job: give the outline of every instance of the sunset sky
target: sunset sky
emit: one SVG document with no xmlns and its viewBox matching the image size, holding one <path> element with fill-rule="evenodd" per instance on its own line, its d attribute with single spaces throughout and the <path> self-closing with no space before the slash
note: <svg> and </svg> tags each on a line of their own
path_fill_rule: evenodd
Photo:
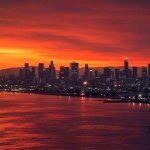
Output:
<svg viewBox="0 0 150 150">
<path fill-rule="evenodd" d="M 125 57 L 128 57 L 131 65 L 143 66 L 150 62 L 150 0 L 76 0 L 0 0 L 0 69 L 12 67 L 21 67 L 25 62 L 29 62 L 32 65 L 36 65 L 40 62 L 44 62 L 47 66 L 51 60 L 54 60 L 57 68 L 61 65 L 67 65 L 72 61 L 78 61 L 81 65 L 88 63 L 92 66 L 121 66 Z"/>
</svg>

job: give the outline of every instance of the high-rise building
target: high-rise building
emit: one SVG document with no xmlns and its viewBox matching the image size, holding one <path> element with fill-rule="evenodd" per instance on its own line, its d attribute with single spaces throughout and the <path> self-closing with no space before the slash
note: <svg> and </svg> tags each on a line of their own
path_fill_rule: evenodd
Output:
<svg viewBox="0 0 150 150">
<path fill-rule="evenodd" d="M 148 64 L 148 77 L 150 77 L 150 64 Z"/>
<path fill-rule="evenodd" d="M 72 62 L 70 65 L 71 81 L 72 79 L 73 82 L 78 80 L 79 76 L 79 64 L 76 62 Z"/>
<path fill-rule="evenodd" d="M 45 76 L 45 72 L 44 71 L 45 67 L 44 69 L 44 63 L 39 63 L 38 68 L 38 77 L 41 83 L 42 81 L 43 83 Z"/>
<path fill-rule="evenodd" d="M 147 77 L 147 67 L 142 67 L 142 77 L 145 78 Z"/>
<path fill-rule="evenodd" d="M 35 67 L 32 67 L 31 78 L 32 81 L 35 81 L 36 76 Z"/>
<path fill-rule="evenodd" d="M 89 70 L 89 79 L 92 80 L 93 78 L 93 71 L 91 67 Z"/>
<path fill-rule="evenodd" d="M 60 67 L 59 78 L 61 80 L 68 80 L 69 82 L 69 71 L 70 73 L 69 67 L 60 66 L 62 67 Z"/>
<path fill-rule="evenodd" d="M 90 70 L 88 64 L 85 64 L 84 73 L 84 80 L 88 80 L 87 81 L 89 80 Z"/>
<path fill-rule="evenodd" d="M 100 77 L 99 71 L 97 70 L 95 70 L 94 73 L 94 77 L 95 79 L 99 79 Z"/>
<path fill-rule="evenodd" d="M 104 73 L 104 78 L 111 78 L 111 69 L 107 67 L 105 67 L 104 70 L 103 75 Z"/>
<path fill-rule="evenodd" d="M 50 82 L 51 82 L 55 81 L 56 77 L 56 72 L 55 67 L 53 61 L 51 61 L 49 67 L 49 76 Z"/>
<path fill-rule="evenodd" d="M 24 70 L 24 81 L 26 82 L 30 82 L 30 70 L 29 63 L 25 63 Z"/>
<path fill-rule="evenodd" d="M 129 76 L 129 65 L 128 60 L 129 59 L 125 58 L 124 63 L 124 74 L 127 79 Z"/>
<path fill-rule="evenodd" d="M 19 71 L 19 80 L 22 81 L 24 80 L 24 69 L 22 67 Z"/>
<path fill-rule="evenodd" d="M 133 78 L 137 78 L 138 76 L 138 68 L 137 67 L 133 67 L 132 72 L 132 74 Z"/>
<path fill-rule="evenodd" d="M 115 79 L 119 79 L 120 77 L 120 69 L 115 69 Z"/>
</svg>

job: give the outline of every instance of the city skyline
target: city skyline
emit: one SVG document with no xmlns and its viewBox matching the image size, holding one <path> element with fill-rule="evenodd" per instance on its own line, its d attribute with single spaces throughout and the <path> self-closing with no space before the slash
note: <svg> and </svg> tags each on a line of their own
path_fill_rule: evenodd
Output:
<svg viewBox="0 0 150 150">
<path fill-rule="evenodd" d="M 83 69 L 83 73 L 79 72 L 80 66 L 81 65 L 77 62 L 70 62 L 68 66 L 58 65 L 60 66 L 59 69 L 56 70 L 55 65 L 55 63 L 52 59 L 50 62 L 48 67 L 46 67 L 44 63 L 38 63 L 38 67 L 32 66 L 31 67 L 29 63 L 25 63 L 23 67 L 20 70 L 20 76 L 23 76 L 23 71 L 25 75 L 26 73 L 24 72 L 28 71 L 31 71 L 32 79 L 36 77 L 37 77 L 42 80 L 43 79 L 48 81 L 44 81 L 46 82 L 50 82 L 50 80 L 48 79 L 55 80 L 56 78 L 56 71 L 58 72 L 57 77 L 61 80 L 66 79 L 64 80 L 69 80 L 69 79 L 73 81 L 78 80 L 80 77 L 81 78 L 86 81 L 87 80 L 92 79 L 94 76 L 100 78 L 100 77 L 105 78 L 116 78 L 114 79 L 124 78 L 129 79 L 127 78 L 150 77 L 150 63 L 147 63 L 147 65 L 141 67 L 140 74 L 137 66 L 130 66 L 130 64 L 128 58 L 125 58 L 123 63 L 125 64 L 120 68 L 114 67 L 112 68 L 109 66 L 102 67 L 102 70 L 99 69 L 101 68 L 92 68 L 87 62 L 82 69 Z M 20 77 L 21 80 L 24 77 Z"/>
<path fill-rule="evenodd" d="M 58 64 L 66 65 L 73 60 L 79 62 L 83 66 L 87 61 L 91 67 L 100 66 L 108 66 L 109 63 L 112 66 L 118 66 L 122 63 L 122 58 L 128 57 L 131 63 L 130 66 L 144 66 L 149 60 L 150 54 L 149 35 L 150 31 L 149 29 L 150 23 L 149 19 L 150 9 L 149 11 L 150 2 L 146 0 L 130 1 L 129 0 L 120 2 L 113 0 L 112 1 L 80 0 L 70 2 L 63 0 L 48 1 L 44 0 L 40 1 L 13 0 L 13 2 L 9 0 L 2 0 L 0 3 L 0 13 L 1 17 L 0 22 L 0 57 L 1 55 L 0 64 L 0 69 L 15 67 L 20 67 L 25 62 L 30 62 L 33 66 L 45 59 L 44 63 L 48 64 L 50 58 L 56 62 L 56 68 L 59 68 Z"/>
</svg>

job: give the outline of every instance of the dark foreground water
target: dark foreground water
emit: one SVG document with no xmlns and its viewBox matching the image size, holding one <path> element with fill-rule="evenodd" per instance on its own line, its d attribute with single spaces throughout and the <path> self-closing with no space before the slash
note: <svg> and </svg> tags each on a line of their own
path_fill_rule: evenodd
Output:
<svg viewBox="0 0 150 150">
<path fill-rule="evenodd" d="M 0 93 L 0 150 L 17 150 L 21 149 L 28 150 L 51 150 L 55 149 L 74 150 L 74 149 L 81 150 L 128 150 L 150 150 L 150 134 L 147 130 L 146 126 L 150 125 L 150 106 L 145 104 L 129 104 L 125 103 L 121 104 L 111 104 L 95 101 L 99 99 L 79 98 L 74 98 L 54 96 L 35 95 L 23 94 Z"/>
</svg>

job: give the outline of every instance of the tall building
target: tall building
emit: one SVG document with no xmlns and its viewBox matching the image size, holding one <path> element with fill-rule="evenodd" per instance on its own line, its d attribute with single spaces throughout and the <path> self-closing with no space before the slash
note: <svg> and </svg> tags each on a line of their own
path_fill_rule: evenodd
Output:
<svg viewBox="0 0 150 150">
<path fill-rule="evenodd" d="M 142 67 L 142 77 L 145 78 L 147 77 L 147 67 Z"/>
<path fill-rule="evenodd" d="M 92 68 L 90 68 L 89 73 L 89 79 L 92 80 L 93 78 L 93 72 Z"/>
<path fill-rule="evenodd" d="M 120 69 L 115 69 L 115 79 L 119 79 L 120 77 Z"/>
<path fill-rule="evenodd" d="M 49 67 L 49 76 L 50 82 L 51 82 L 55 81 L 56 77 L 56 72 L 55 67 L 53 61 L 51 61 Z"/>
<path fill-rule="evenodd" d="M 78 80 L 79 76 L 79 64 L 76 62 L 72 62 L 70 65 L 71 81 L 72 79 L 73 82 Z"/>
<path fill-rule="evenodd" d="M 30 77 L 31 73 L 30 70 L 29 63 L 25 63 L 24 70 L 24 81 L 26 82 L 30 82 Z"/>
<path fill-rule="evenodd" d="M 97 70 L 95 70 L 94 73 L 94 77 L 95 79 L 99 79 L 100 77 L 99 71 Z"/>
<path fill-rule="evenodd" d="M 111 69 L 107 67 L 105 67 L 104 70 L 103 75 L 104 73 L 104 78 L 111 78 Z"/>
<path fill-rule="evenodd" d="M 32 67 L 31 78 L 32 81 L 35 81 L 36 76 L 35 67 Z"/>
<path fill-rule="evenodd" d="M 24 80 L 24 69 L 22 67 L 19 71 L 19 80 L 22 81 Z"/>
<path fill-rule="evenodd" d="M 85 64 L 84 73 L 84 80 L 88 80 L 87 81 L 89 80 L 90 70 L 88 64 Z"/>
<path fill-rule="evenodd" d="M 69 74 L 70 72 L 69 67 L 60 66 L 62 67 L 60 67 L 59 78 L 61 80 L 68 80 L 69 82 Z"/>
<path fill-rule="evenodd" d="M 45 67 L 44 69 L 44 63 L 39 63 L 38 68 L 38 77 L 41 83 L 42 81 L 43 83 L 45 76 L 45 72 L 44 71 Z"/>
<path fill-rule="evenodd" d="M 150 64 L 148 64 L 148 77 L 150 77 Z"/>
<path fill-rule="evenodd" d="M 127 79 L 129 76 L 129 65 L 128 60 L 129 59 L 125 58 L 124 63 L 124 74 Z"/>
<path fill-rule="evenodd" d="M 137 67 L 133 67 L 132 70 L 132 74 L 133 78 L 137 78 L 138 76 L 138 68 Z"/>
</svg>

